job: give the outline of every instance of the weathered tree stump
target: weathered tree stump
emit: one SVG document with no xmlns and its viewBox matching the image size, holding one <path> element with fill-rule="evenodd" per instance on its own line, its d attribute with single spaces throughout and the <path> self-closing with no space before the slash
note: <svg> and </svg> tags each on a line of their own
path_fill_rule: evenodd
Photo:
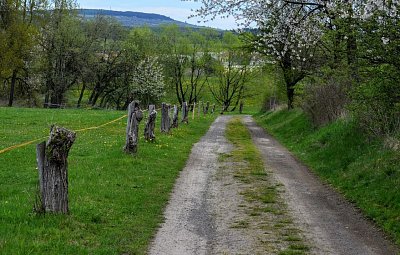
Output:
<svg viewBox="0 0 400 255">
<path fill-rule="evenodd" d="M 138 135 L 139 129 L 139 124 L 140 122 L 143 118 L 143 113 L 140 109 L 138 101 L 134 101 L 129 104 L 128 109 L 128 116 L 126 132 L 126 143 L 124 147 L 125 152 L 133 154 L 137 152 L 138 141 L 139 137 Z"/>
<path fill-rule="evenodd" d="M 239 113 L 242 114 L 243 113 L 243 109 L 244 105 L 243 101 L 240 102 Z"/>
<path fill-rule="evenodd" d="M 161 116 L 161 132 L 165 133 L 169 133 L 171 126 L 171 120 L 169 115 L 169 111 L 170 105 L 166 104 L 167 103 L 162 103 Z"/>
<path fill-rule="evenodd" d="M 73 132 L 64 128 L 56 126 L 51 126 L 50 136 L 47 142 L 43 142 L 37 145 L 36 149 L 36 153 L 38 168 L 40 196 L 39 194 L 40 201 L 35 209 L 41 212 L 60 213 L 67 214 L 69 210 L 68 203 L 68 164 L 67 160 L 69 151 L 76 138 L 76 134 Z"/>
<path fill-rule="evenodd" d="M 182 121 L 180 122 L 185 123 L 187 124 L 188 122 L 188 118 L 189 110 L 187 102 L 183 102 L 182 109 Z"/>
<path fill-rule="evenodd" d="M 155 105 L 149 105 L 149 115 L 145 128 L 144 132 L 144 136 L 147 141 L 154 141 L 155 139 L 155 134 L 154 132 L 155 128 L 155 124 L 156 120 L 157 112 L 155 109 Z"/>
<path fill-rule="evenodd" d="M 179 122 L 179 108 L 175 105 L 174 104 L 173 111 L 172 126 L 172 128 L 178 128 Z"/>
</svg>

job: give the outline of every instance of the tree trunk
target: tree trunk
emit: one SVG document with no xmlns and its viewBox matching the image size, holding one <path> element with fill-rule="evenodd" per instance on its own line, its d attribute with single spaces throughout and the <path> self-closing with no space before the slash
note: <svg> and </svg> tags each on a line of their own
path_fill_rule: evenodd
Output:
<svg viewBox="0 0 400 255">
<path fill-rule="evenodd" d="M 189 110 L 187 102 L 183 102 L 182 109 L 182 123 L 184 123 L 188 124 L 188 112 Z"/>
<path fill-rule="evenodd" d="M 169 115 L 169 111 L 170 105 L 165 103 L 162 103 L 161 116 L 161 132 L 165 133 L 169 133 L 171 125 L 171 121 Z"/>
<path fill-rule="evenodd" d="M 207 102 L 204 109 L 204 115 L 208 114 L 209 108 L 210 103 L 208 102 Z"/>
<path fill-rule="evenodd" d="M 215 111 L 215 109 L 216 105 L 214 103 L 211 111 L 212 115 Z"/>
<path fill-rule="evenodd" d="M 60 108 L 62 107 L 62 103 L 64 95 L 62 93 L 58 92 L 56 94 L 53 90 L 52 96 L 51 94 L 49 108 Z"/>
<path fill-rule="evenodd" d="M 124 151 L 128 153 L 135 154 L 137 151 L 138 142 L 139 136 L 138 137 L 139 128 L 139 124 L 140 122 L 143 118 L 143 113 L 140 109 L 138 101 L 134 101 L 128 105 L 128 116 L 126 132 L 126 143 L 124 149 Z"/>
<path fill-rule="evenodd" d="M 37 145 L 37 158 L 39 178 L 40 196 L 41 201 L 40 206 L 41 212 L 62 213 L 66 214 L 69 210 L 68 203 L 68 166 L 67 159 L 69 151 L 76 138 L 76 134 L 73 132 L 62 127 L 52 126 L 49 139 L 47 142 L 43 142 Z"/>
<path fill-rule="evenodd" d="M 49 100 L 50 94 L 49 96 L 49 91 L 47 91 L 45 95 L 44 106 L 44 108 L 49 108 Z"/>
<path fill-rule="evenodd" d="M 357 56 L 357 41 L 355 36 L 353 35 L 349 35 L 347 41 L 347 59 L 348 65 L 350 69 L 352 78 L 356 81 L 360 80 L 359 79 L 358 71 Z"/>
<path fill-rule="evenodd" d="M 179 122 L 178 120 L 179 116 L 178 117 L 179 113 L 179 109 L 177 105 L 174 105 L 173 115 L 172 122 L 172 128 L 178 128 Z"/>
<path fill-rule="evenodd" d="M 100 93 L 98 92 L 96 92 L 93 97 L 91 101 L 91 105 L 94 106 L 96 105 L 97 101 L 100 96 Z"/>
<path fill-rule="evenodd" d="M 80 94 L 77 105 L 77 108 L 80 108 L 81 106 L 81 102 L 83 98 L 84 92 L 86 88 L 86 82 L 83 82 L 82 88 Z"/>
<path fill-rule="evenodd" d="M 8 106 L 11 107 L 12 107 L 14 99 L 15 87 L 17 75 L 17 71 L 15 70 L 14 69 L 12 76 L 10 88 L 9 101 Z"/>
<path fill-rule="evenodd" d="M 147 141 L 154 141 L 155 139 L 155 132 L 154 134 L 155 124 L 156 120 L 157 112 L 155 109 L 155 105 L 149 105 L 149 115 L 144 132 L 144 136 Z"/>
<path fill-rule="evenodd" d="M 290 110 L 294 108 L 293 104 L 294 100 L 294 94 L 295 90 L 293 86 L 288 85 L 287 90 L 288 106 L 288 110 Z"/>
<path fill-rule="evenodd" d="M 243 112 L 244 102 L 243 104 L 242 100 L 240 103 L 239 112 L 241 115 Z"/>
</svg>

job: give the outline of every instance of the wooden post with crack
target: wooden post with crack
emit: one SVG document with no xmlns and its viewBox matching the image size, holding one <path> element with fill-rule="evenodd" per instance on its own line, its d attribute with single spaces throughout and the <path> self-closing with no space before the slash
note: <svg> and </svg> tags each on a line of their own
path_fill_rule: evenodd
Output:
<svg viewBox="0 0 400 255">
<path fill-rule="evenodd" d="M 173 110 L 172 126 L 172 128 L 178 128 L 179 124 L 179 119 L 178 121 L 179 115 L 179 109 L 177 105 L 174 105 Z"/>
<path fill-rule="evenodd" d="M 171 120 L 169 115 L 169 111 L 170 105 L 165 103 L 162 103 L 161 114 L 161 128 L 160 128 L 162 133 L 169 133 L 171 126 Z"/>
<path fill-rule="evenodd" d="M 126 132 L 126 143 L 124 147 L 124 151 L 127 153 L 135 154 L 137 151 L 138 144 L 139 138 L 138 134 L 139 130 L 139 124 L 140 122 L 143 118 L 143 113 L 140 109 L 139 103 L 138 101 L 134 101 L 129 104 L 128 109 L 128 116 Z"/>
<path fill-rule="evenodd" d="M 68 164 L 67 160 L 69 152 L 76 138 L 76 133 L 62 127 L 52 126 L 51 129 L 49 138 L 47 142 L 43 142 L 37 145 L 36 150 L 36 155 L 38 167 L 39 181 L 39 200 L 36 205 L 36 211 L 44 213 L 59 213 L 66 214 L 69 212 L 68 199 Z"/>
<path fill-rule="evenodd" d="M 188 122 L 188 118 L 189 110 L 187 102 L 183 102 L 182 109 L 182 121 L 180 122 L 188 124 L 189 120 Z"/>
<path fill-rule="evenodd" d="M 155 124 L 156 120 L 157 112 L 155 109 L 155 105 L 149 105 L 149 115 L 145 128 L 144 132 L 144 136 L 147 141 L 154 141 L 155 139 L 155 134 L 154 132 L 155 128 Z"/>
</svg>

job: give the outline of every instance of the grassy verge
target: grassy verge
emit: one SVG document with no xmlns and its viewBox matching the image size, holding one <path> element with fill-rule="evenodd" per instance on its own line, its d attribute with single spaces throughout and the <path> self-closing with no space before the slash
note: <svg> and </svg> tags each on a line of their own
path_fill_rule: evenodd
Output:
<svg viewBox="0 0 400 255">
<path fill-rule="evenodd" d="M 400 245 L 400 152 L 384 149 L 380 141 L 368 142 L 365 136 L 350 122 L 340 120 L 318 130 L 314 130 L 304 114 L 299 110 L 287 111 L 283 110 L 273 113 L 259 114 L 256 118 L 260 124 L 276 137 L 315 172 L 342 192 L 349 200 L 354 202 L 368 217 L 372 219 L 394 238 L 396 243 Z"/>
<path fill-rule="evenodd" d="M 211 116 L 192 121 L 187 125 L 182 125 L 170 135 L 160 134 L 157 127 L 157 142 L 147 143 L 141 139 L 137 156 L 133 157 L 122 152 L 125 136 L 126 118 L 100 129 L 79 132 L 69 155 L 70 214 L 65 216 L 53 215 L 38 216 L 32 212 L 34 202 L 37 179 L 35 148 L 33 144 L 0 155 L 0 254 L 144 254 L 151 239 L 158 225 L 162 220 L 162 212 L 179 171 L 183 168 L 192 146 L 207 130 L 214 117 Z M 124 112 L 108 111 L 21 109 L 0 108 L 0 149 L 4 148 L 15 144 L 48 135 L 50 124 L 55 123 L 71 129 L 77 129 L 100 125 L 124 115 Z M 144 120 L 139 133 L 143 133 Z"/>
<path fill-rule="evenodd" d="M 251 136 L 248 130 L 239 118 L 234 118 L 227 124 L 226 137 L 235 147 L 229 154 L 221 156 L 221 160 L 229 162 L 229 165 L 234 168 L 235 173 L 234 177 L 238 179 L 242 184 L 241 194 L 245 199 L 246 203 L 244 205 L 248 217 L 239 221 L 232 227 L 237 228 L 247 228 L 252 227 L 259 231 L 263 234 L 258 237 L 260 242 L 263 247 L 265 252 L 282 255 L 289 254 L 306 254 L 309 249 L 307 245 L 303 242 L 301 232 L 296 227 L 289 215 L 284 201 L 281 195 L 282 190 L 281 185 L 271 178 L 264 168 L 263 162 L 260 153 L 252 141 Z"/>
</svg>

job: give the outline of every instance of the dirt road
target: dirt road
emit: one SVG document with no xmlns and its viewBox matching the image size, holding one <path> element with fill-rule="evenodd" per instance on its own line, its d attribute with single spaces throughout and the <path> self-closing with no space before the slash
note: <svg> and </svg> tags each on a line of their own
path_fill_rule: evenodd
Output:
<svg viewBox="0 0 400 255">
<path fill-rule="evenodd" d="M 175 188 L 165 212 L 165 222 L 159 230 L 150 248 L 149 254 L 183 254 L 268 254 L 261 250 L 264 246 L 260 244 L 261 236 L 266 234 L 254 228 L 232 228 L 232 223 L 247 216 L 243 206 L 244 202 L 241 193 L 241 185 L 233 177 L 234 173 L 229 171 L 221 172 L 221 163 L 218 159 L 221 154 L 228 152 L 233 148 L 224 137 L 225 127 L 231 116 L 220 116 L 213 124 L 207 134 L 193 147 L 191 155 L 186 165 L 176 183 Z M 380 254 L 384 255 L 397 254 L 398 250 L 369 222 L 363 218 L 355 208 L 329 187 L 323 184 L 305 167 L 294 159 L 287 150 L 255 124 L 251 117 L 247 116 L 242 119 L 250 131 L 254 142 L 262 154 L 266 168 L 273 173 L 272 177 L 283 184 L 283 196 L 296 226 L 302 230 L 310 247 L 309 254 Z"/>
</svg>

